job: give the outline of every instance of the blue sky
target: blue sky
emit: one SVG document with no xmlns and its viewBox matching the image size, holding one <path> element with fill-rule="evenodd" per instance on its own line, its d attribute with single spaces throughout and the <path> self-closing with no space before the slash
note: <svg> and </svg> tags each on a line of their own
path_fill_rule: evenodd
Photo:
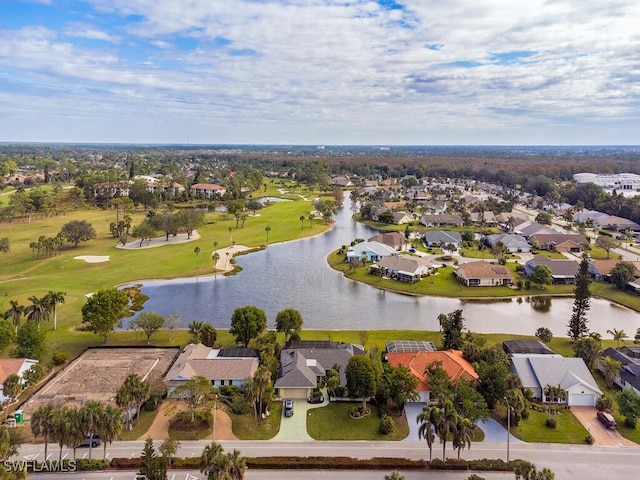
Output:
<svg viewBox="0 0 640 480">
<path fill-rule="evenodd" d="M 4 0 L 0 2 L 0 141 L 161 143 L 322 144 L 532 144 L 640 144 L 640 3 L 636 0 L 405 0 Z"/>
</svg>

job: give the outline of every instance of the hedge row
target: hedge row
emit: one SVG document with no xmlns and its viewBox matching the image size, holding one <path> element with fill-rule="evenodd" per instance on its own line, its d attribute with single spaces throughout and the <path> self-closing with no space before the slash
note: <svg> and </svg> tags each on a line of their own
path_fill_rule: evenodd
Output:
<svg viewBox="0 0 640 480">
<path fill-rule="evenodd" d="M 488 459 L 470 460 L 446 458 L 446 463 L 439 459 L 433 459 L 430 465 L 426 460 L 413 460 L 401 458 L 394 458 L 380 457 L 368 459 L 356 459 L 348 457 L 303 457 L 282 456 L 278 457 L 247 457 L 246 461 L 248 468 L 261 469 L 337 469 L 341 470 L 364 469 L 382 470 L 387 469 L 420 470 L 434 469 L 442 470 L 508 471 L 512 469 L 501 459 Z M 140 464 L 140 458 L 112 458 L 110 467 L 117 469 L 138 469 Z M 172 458 L 172 468 L 199 469 L 199 458 Z"/>
</svg>

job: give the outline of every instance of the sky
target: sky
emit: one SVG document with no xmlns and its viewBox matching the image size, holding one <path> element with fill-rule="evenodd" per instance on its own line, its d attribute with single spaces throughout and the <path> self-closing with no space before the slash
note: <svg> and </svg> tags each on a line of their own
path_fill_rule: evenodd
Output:
<svg viewBox="0 0 640 480">
<path fill-rule="evenodd" d="M 640 1 L 636 0 L 89 0 L 0 0 L 0 142 L 350 145 L 640 145 Z"/>
</svg>

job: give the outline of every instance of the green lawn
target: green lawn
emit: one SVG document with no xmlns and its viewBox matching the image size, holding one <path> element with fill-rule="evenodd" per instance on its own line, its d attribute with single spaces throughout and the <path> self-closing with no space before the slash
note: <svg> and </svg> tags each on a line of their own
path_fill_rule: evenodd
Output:
<svg viewBox="0 0 640 480">
<path fill-rule="evenodd" d="M 229 412 L 232 422 L 232 429 L 235 436 L 242 440 L 268 440 L 274 437 L 279 432 L 282 413 L 282 401 L 275 401 L 271 403 L 270 416 L 263 420 L 255 417 L 253 411 L 243 415 L 237 415 Z"/>
<path fill-rule="evenodd" d="M 369 264 L 359 267 L 354 271 L 347 265 L 335 250 L 328 257 L 328 261 L 331 267 L 344 273 L 346 277 L 379 288 L 412 295 L 429 295 L 459 298 L 486 298 L 549 295 L 563 295 L 572 293 L 574 286 L 570 285 L 545 285 L 542 289 L 536 288 L 519 290 L 504 286 L 494 287 L 467 287 L 460 283 L 453 275 L 454 268 L 450 266 L 439 268 L 436 274 L 423 279 L 417 283 L 411 284 L 390 279 L 381 278 L 368 272 Z M 511 262 L 505 266 L 515 272 L 516 264 Z"/>
<path fill-rule="evenodd" d="M 149 279 L 204 275 L 212 274 L 213 264 L 210 258 L 216 241 L 219 249 L 230 244 L 229 226 L 234 243 L 257 248 L 267 243 L 265 227 L 270 226 L 269 243 L 281 242 L 325 232 L 331 226 L 316 218 L 312 226 L 307 219 L 303 225 L 299 219 L 303 214 L 306 219 L 313 208 L 310 201 L 303 201 L 295 194 L 296 201 L 274 203 L 247 219 L 243 228 L 235 228 L 236 221 L 219 212 L 206 212 L 205 224 L 198 229 L 201 238 L 188 243 L 169 245 L 153 249 L 127 250 L 115 248 L 117 242 L 109 233 L 109 224 L 117 219 L 114 210 L 86 209 L 67 213 L 63 216 L 32 219 L 31 223 L 0 223 L 0 236 L 9 238 L 11 251 L 2 255 L 2 268 L 0 272 L 0 313 L 8 309 L 10 300 L 15 300 L 24 306 L 29 304 L 28 297 L 34 295 L 40 297 L 50 290 L 67 292 L 65 303 L 58 308 L 58 330 L 47 332 L 47 344 L 49 354 L 58 349 L 66 350 L 74 356 L 87 346 L 99 344 L 101 339 L 90 333 L 75 331 L 71 328 L 81 323 L 81 309 L 88 293 L 126 283 Z M 81 244 L 76 248 L 66 247 L 55 257 L 35 259 L 29 245 L 41 236 L 56 236 L 63 224 L 73 220 L 87 220 L 97 232 L 97 239 Z M 111 260 L 103 263 L 88 263 L 72 258 L 79 255 L 107 255 Z M 134 226 L 144 219 L 145 211 L 137 210 L 131 214 Z M 152 342 L 162 342 L 160 333 Z M 200 247 L 200 253 L 197 257 L 193 250 Z M 44 324 L 42 328 L 50 330 L 51 324 Z M 132 337 L 125 335 L 126 341 L 132 341 Z"/>
<path fill-rule="evenodd" d="M 624 423 L 624 417 L 618 412 L 619 408 L 617 398 L 618 393 L 622 390 L 615 385 L 610 388 L 605 385 L 604 378 L 597 370 L 593 375 L 599 387 L 604 393 L 609 395 L 613 400 L 613 408 L 614 412 L 613 415 L 618 425 L 617 429 L 621 434 L 624 437 L 640 445 L 640 429 L 638 426 L 634 429 L 626 427 Z"/>
<path fill-rule="evenodd" d="M 547 413 L 538 412 L 533 410 L 529 410 L 529 418 L 521 421 L 517 428 L 512 425 L 511 432 L 514 436 L 526 442 L 545 443 L 585 444 L 585 439 L 588 435 L 588 432 L 571 412 L 570 410 L 566 410 L 561 413 L 552 415 L 557 424 L 555 430 L 546 426 Z M 503 412 L 500 418 L 501 423 L 506 426 Z"/>
<path fill-rule="evenodd" d="M 136 440 L 149 430 L 161 407 L 160 406 L 154 411 L 149 411 L 141 410 L 139 418 L 131 430 L 126 430 L 121 433 L 119 440 L 126 441 L 132 440 Z"/>
<path fill-rule="evenodd" d="M 380 422 L 376 406 L 368 405 L 372 412 L 369 416 L 357 419 L 350 418 L 349 412 L 354 406 L 360 403 L 342 402 L 332 402 L 328 406 L 309 410 L 307 418 L 307 430 L 310 436 L 317 440 L 401 440 L 407 437 L 409 433 L 409 429 L 406 418 L 393 416 L 397 430 L 396 434 L 386 435 L 380 434 L 378 430 Z"/>
</svg>

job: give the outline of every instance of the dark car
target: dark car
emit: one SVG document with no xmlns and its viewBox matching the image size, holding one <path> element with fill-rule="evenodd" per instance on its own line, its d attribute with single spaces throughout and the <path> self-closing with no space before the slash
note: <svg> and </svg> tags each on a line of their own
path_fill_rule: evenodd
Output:
<svg viewBox="0 0 640 480">
<path fill-rule="evenodd" d="M 293 400 L 288 399 L 290 400 L 285 400 L 284 405 L 284 415 L 287 417 L 293 416 L 294 412 L 294 404 Z"/>
<path fill-rule="evenodd" d="M 83 442 L 80 446 L 81 447 L 88 447 L 90 446 L 94 448 L 100 445 L 101 441 L 100 437 L 97 435 L 89 436 L 91 435 L 85 435 Z"/>
<path fill-rule="evenodd" d="M 596 414 L 598 419 L 606 428 L 614 430 L 617 428 L 617 424 L 615 420 L 612 416 L 612 415 L 606 412 L 600 411 Z"/>
</svg>

